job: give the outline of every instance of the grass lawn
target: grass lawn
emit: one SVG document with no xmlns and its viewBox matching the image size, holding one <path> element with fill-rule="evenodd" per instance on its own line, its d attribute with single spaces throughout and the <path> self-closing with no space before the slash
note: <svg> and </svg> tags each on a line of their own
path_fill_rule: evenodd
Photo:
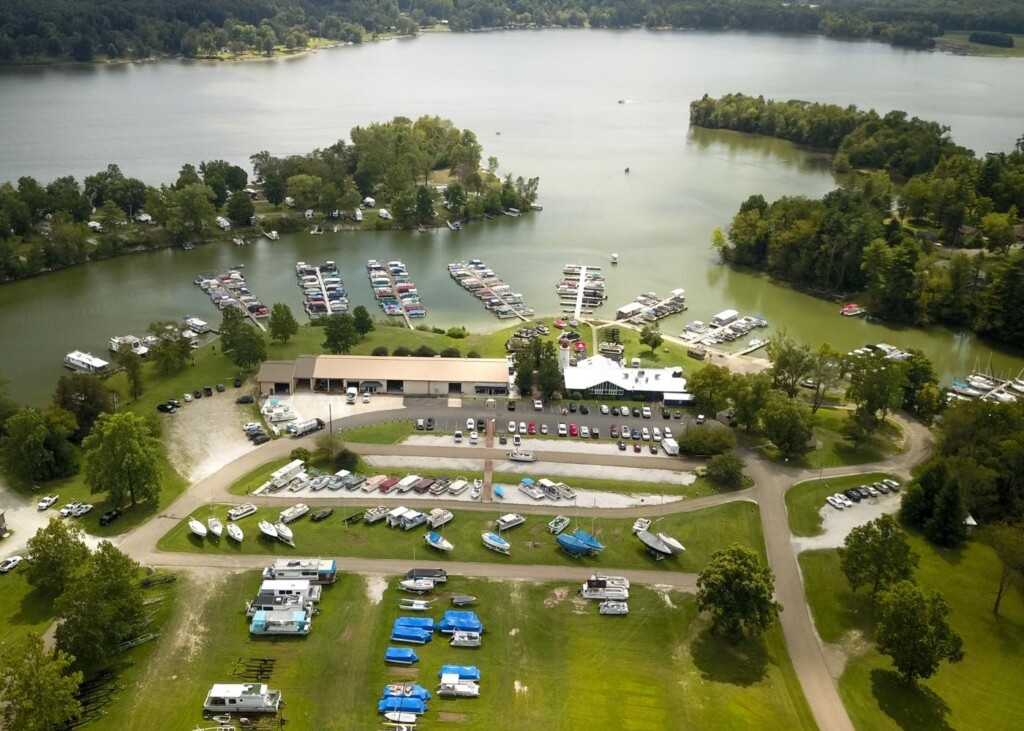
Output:
<svg viewBox="0 0 1024 731">
<path fill-rule="evenodd" d="M 991 614 L 1000 565 L 992 549 L 977 539 L 958 551 L 936 550 L 915 534 L 910 536 L 911 547 L 922 556 L 916 579 L 923 588 L 942 592 L 951 606 L 950 623 L 965 639 L 965 660 L 957 665 L 943 664 L 934 677 L 910 687 L 900 684 L 887 657 L 879 655 L 870 643 L 873 622 L 870 600 L 864 591 L 852 598 L 833 550 L 804 553 L 800 558 L 807 594 L 819 631 L 826 641 L 838 643 L 852 655 L 838 686 L 856 727 L 866 729 L 985 729 L 1016 728 L 1024 716 L 1024 696 L 1020 693 L 1024 651 L 1024 594 L 1018 586 L 1004 598 L 1001 618 Z"/>
<path fill-rule="evenodd" d="M 481 668 L 481 699 L 431 699 L 424 723 L 440 722 L 453 729 L 526 729 L 552 726 L 609 731 L 627 729 L 687 729 L 814 728 L 813 723 L 790 666 L 779 629 L 735 647 L 707 635 L 690 595 L 631 587 L 629 617 L 600 617 L 595 604 L 573 599 L 574 585 L 485 582 L 452 577 L 446 589 L 478 596 L 477 611 L 487 630 L 480 649 L 452 649 L 441 635 L 416 650 L 421 662 L 405 669 L 385 666 L 383 656 L 400 595 L 393 579 L 378 604 L 368 600 L 365 578 L 347 574 L 325 591 L 310 637 L 266 639 L 251 636 L 240 606 L 258 587 L 258 573 L 219 575 L 212 586 L 195 585 L 205 600 L 180 604 L 150 662 L 128 692 L 93 727 L 99 729 L 181 729 L 202 726 L 201 702 L 212 683 L 236 680 L 232 673 L 240 659 L 259 657 L 277 660 L 268 685 L 283 692 L 288 729 L 377 729 L 376 705 L 384 684 L 418 682 L 433 692 L 441 663 L 473 664 Z M 449 606 L 443 599 L 433 617 Z"/>
<path fill-rule="evenodd" d="M 393 422 L 344 430 L 343 435 L 343 441 L 357 443 L 382 444 L 394 444 L 399 443 L 415 432 L 412 421 L 407 420 Z"/>
<path fill-rule="evenodd" d="M 871 473 L 846 477 L 806 481 L 793 486 L 787 491 L 785 496 L 790 530 L 794 535 L 808 537 L 820 535 L 822 531 L 822 517 L 820 511 L 822 507 L 827 505 L 825 501 L 826 496 L 840 492 L 851 487 L 873 483 L 892 476 L 884 473 Z M 828 506 L 829 511 L 834 509 Z"/>
<path fill-rule="evenodd" d="M 962 31 L 945 31 L 942 36 L 935 39 L 937 49 L 943 51 L 958 52 L 960 48 L 966 49 L 971 55 L 1024 57 L 1024 35 L 1018 34 L 1011 34 L 1014 40 L 1014 48 L 1006 48 L 984 44 L 973 43 L 968 40 L 971 31 L 966 30 Z"/>
<path fill-rule="evenodd" d="M 695 572 L 703 568 L 712 553 L 736 542 L 755 550 L 764 558 L 764 549 L 757 505 L 743 501 L 687 513 L 669 514 L 656 521 L 652 529 L 674 536 L 688 548 L 685 554 L 661 561 L 652 561 L 631 531 L 633 518 L 588 520 L 584 511 L 581 515 L 580 526 L 595 535 L 607 547 L 599 556 L 573 559 L 559 549 L 554 539 L 547 531 L 547 525 L 554 516 L 528 515 L 525 524 L 512 529 L 507 535 L 513 549 L 509 557 L 484 549 L 480 536 L 483 531 L 494 529 L 494 520 L 502 513 L 515 507 L 495 505 L 493 513 L 472 511 L 455 512 L 455 519 L 444 527 L 443 534 L 456 548 L 449 554 L 436 553 L 423 542 L 424 528 L 405 531 L 387 528 L 383 522 L 373 525 L 359 523 L 349 528 L 341 521 L 345 517 L 362 512 L 365 506 L 343 505 L 336 508 L 334 516 L 315 524 L 306 517 L 293 524 L 296 548 L 263 538 L 258 531 L 256 522 L 265 518 L 275 522 L 282 508 L 260 508 L 258 513 L 240 523 L 245 535 L 244 542 L 201 540 L 190 534 L 186 521 L 181 521 L 157 542 L 159 550 L 198 553 L 345 556 L 376 558 L 427 557 L 441 565 L 450 561 L 474 561 L 492 563 L 509 563 L 649 569 Z M 227 506 L 217 506 L 215 511 L 222 520 L 226 520 Z M 207 516 L 204 510 L 198 517 L 203 521 Z"/>
<path fill-rule="evenodd" d="M 21 638 L 28 632 L 42 633 L 53 621 L 53 610 L 52 601 L 29 586 L 24 570 L 26 566 L 24 563 L 15 570 L 5 575 L 0 575 L 0 616 L 3 620 L 0 624 L 0 649 L 10 642 Z"/>
</svg>

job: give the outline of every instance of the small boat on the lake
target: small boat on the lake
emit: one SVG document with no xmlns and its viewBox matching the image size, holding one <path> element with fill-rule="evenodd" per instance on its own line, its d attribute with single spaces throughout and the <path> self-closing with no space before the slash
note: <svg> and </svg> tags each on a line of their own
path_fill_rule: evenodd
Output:
<svg viewBox="0 0 1024 731">
<path fill-rule="evenodd" d="M 200 521 L 190 516 L 188 523 L 191 533 L 200 538 L 206 538 L 208 531 L 207 527 Z"/>
</svg>

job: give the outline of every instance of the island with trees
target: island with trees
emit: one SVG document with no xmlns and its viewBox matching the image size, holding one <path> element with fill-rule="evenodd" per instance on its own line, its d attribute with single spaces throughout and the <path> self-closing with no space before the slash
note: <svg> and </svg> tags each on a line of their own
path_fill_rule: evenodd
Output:
<svg viewBox="0 0 1024 731">
<path fill-rule="evenodd" d="M 498 160 L 490 156 L 483 167 L 482 148 L 474 133 L 437 116 L 424 116 L 414 121 L 403 117 L 350 130 L 350 138 L 304 155 L 276 157 L 262 151 L 250 157 L 256 180 L 241 167 L 220 159 L 183 165 L 175 182 L 156 187 L 126 176 L 115 163 L 79 182 L 72 176 L 63 176 L 44 185 L 28 175 L 0 185 L 0 282 L 11 281 L 86 262 L 149 249 L 257 234 L 261 231 L 299 232 L 312 221 L 368 229 L 433 227 L 456 221 L 489 217 L 511 209 L 528 212 L 537 197 L 539 178 L 498 177 Z M 375 205 L 367 206 L 366 217 L 354 214 L 370 199 L 389 213 L 386 218 Z M 235 228 L 230 232 L 221 230 L 218 217 Z"/>
</svg>

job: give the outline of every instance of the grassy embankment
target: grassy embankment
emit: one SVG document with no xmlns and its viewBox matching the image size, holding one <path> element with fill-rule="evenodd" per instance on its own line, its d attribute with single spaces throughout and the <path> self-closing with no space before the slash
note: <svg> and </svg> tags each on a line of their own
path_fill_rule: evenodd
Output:
<svg viewBox="0 0 1024 731">
<path fill-rule="evenodd" d="M 957 31 L 946 30 L 942 36 L 935 39 L 937 50 L 958 54 L 986 56 L 1015 57 L 1024 56 L 1024 34 L 1011 34 L 1014 40 L 1014 48 L 1007 48 L 970 42 L 968 39 L 971 34 L 971 30 Z"/>
<path fill-rule="evenodd" d="M 706 564 L 712 553 L 737 541 L 765 556 L 757 505 L 743 501 L 692 512 L 669 514 L 655 520 L 652 530 L 668 533 L 682 542 L 689 549 L 681 556 L 654 562 L 631 532 L 634 518 L 589 519 L 585 511 L 579 511 L 578 524 L 605 544 L 606 549 L 596 557 L 572 558 L 560 550 L 546 526 L 555 515 L 526 515 L 526 522 L 505 534 L 512 545 L 511 555 L 501 555 L 488 550 L 481 544 L 481 532 L 494 529 L 494 520 L 504 512 L 514 511 L 514 506 L 495 505 L 493 511 L 455 511 L 455 518 L 442 529 L 443 536 L 454 544 L 455 550 L 447 554 L 433 551 L 423 542 L 424 527 L 408 531 L 389 528 L 382 522 L 370 526 L 360 522 L 348 528 L 342 519 L 359 514 L 370 504 L 337 506 L 333 516 L 316 524 L 305 517 L 292 524 L 296 547 L 265 539 L 258 533 L 257 522 L 262 519 L 276 521 L 282 507 L 260 507 L 257 514 L 239 522 L 246 536 L 241 545 L 225 538 L 200 540 L 189 532 L 186 520 L 180 521 L 156 545 L 162 551 L 240 555 L 244 554 L 344 556 L 374 558 L 428 557 L 436 563 L 476 561 L 480 562 L 648 569 L 671 571 L 698 571 Z M 214 505 L 196 512 L 197 519 L 204 520 L 212 513 L 226 521 L 227 505 Z"/>
<path fill-rule="evenodd" d="M 796 536 L 811 537 L 822 534 L 822 519 L 821 510 L 823 506 L 830 510 L 834 509 L 825 502 L 825 497 L 855 486 L 873 483 L 894 476 L 882 473 L 865 474 L 803 482 L 790 488 L 785 496 L 790 531 Z"/>
<path fill-rule="evenodd" d="M 851 595 L 834 550 L 816 551 L 799 555 L 808 599 L 822 640 L 836 644 L 850 657 L 839 681 L 839 690 L 856 727 L 884 731 L 900 729 L 996 729 L 1017 727 L 1024 714 L 1024 696 L 1020 694 L 1021 668 L 1024 664 L 1024 594 L 1018 585 L 1003 600 L 1001 618 L 991 614 L 1001 565 L 990 547 L 977 538 L 959 550 L 937 550 L 917 535 L 910 535 L 911 548 L 922 556 L 915 579 L 926 590 L 942 592 L 951 606 L 950 624 L 965 638 L 965 661 L 955 665 L 943 664 L 935 676 L 914 686 L 901 684 L 888 659 L 877 652 L 871 642 L 874 622 L 871 600 L 864 590 Z"/>
<path fill-rule="evenodd" d="M 205 600 L 180 604 L 165 636 L 159 640 L 149 668 L 140 669 L 138 680 L 94 727 L 98 729 L 183 729 L 202 725 L 201 702 L 212 683 L 229 681 L 238 661 L 257 656 L 277 660 L 268 685 L 283 692 L 289 729 L 365 729 L 378 727 L 377 701 L 385 683 L 420 683 L 433 692 L 443 663 L 473 664 L 481 668 L 481 699 L 431 699 L 424 723 L 440 722 L 453 729 L 508 729 L 585 726 L 596 731 L 653 728 L 675 731 L 684 729 L 815 728 L 788 659 L 780 630 L 735 646 L 709 636 L 690 595 L 631 587 L 629 617 L 600 617 L 595 604 L 573 599 L 575 585 L 485 582 L 452 577 L 445 589 L 478 596 L 477 613 L 487 629 L 481 649 L 450 649 L 443 636 L 415 649 L 421 661 L 412 667 L 387 667 L 382 660 L 401 594 L 393 579 L 380 601 L 368 601 L 364 578 L 348 574 L 326 589 L 310 637 L 269 639 L 250 636 L 240 604 L 255 593 L 259 576 L 253 572 L 220 578 L 214 588 L 195 586 Z M 442 599 L 432 614 L 436 620 L 449 605 Z"/>
</svg>

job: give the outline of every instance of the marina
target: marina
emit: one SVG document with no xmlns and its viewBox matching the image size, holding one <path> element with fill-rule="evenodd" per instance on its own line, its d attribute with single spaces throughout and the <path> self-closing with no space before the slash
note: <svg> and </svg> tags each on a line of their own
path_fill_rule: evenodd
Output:
<svg viewBox="0 0 1024 731">
<path fill-rule="evenodd" d="M 533 310 L 527 307 L 522 294 L 513 292 L 511 286 L 507 284 L 479 259 L 469 260 L 448 264 L 449 276 L 464 289 L 483 302 L 485 307 L 500 319 L 519 318 L 524 321 L 535 314 Z"/>
<path fill-rule="evenodd" d="M 244 276 L 238 266 L 218 275 L 200 275 L 194 280 L 196 285 L 209 296 L 210 300 L 222 311 L 230 307 L 236 307 L 255 325 L 260 329 L 266 331 L 266 326 L 263 321 L 270 315 L 269 309 L 249 290 Z"/>
<path fill-rule="evenodd" d="M 311 320 L 327 315 L 348 313 L 349 301 L 339 269 L 334 261 L 330 260 L 319 266 L 312 266 L 301 261 L 296 263 L 295 268 L 297 282 L 304 294 L 303 308 Z"/>
<path fill-rule="evenodd" d="M 601 273 L 601 267 L 586 265 L 566 264 L 563 268 L 563 277 L 556 285 L 556 291 L 559 297 L 563 313 L 572 315 L 574 319 L 578 319 L 585 314 L 593 314 L 595 308 L 602 306 L 606 300 L 604 277 Z"/>
<path fill-rule="evenodd" d="M 681 313 L 687 309 L 684 289 L 678 288 L 671 291 L 670 295 L 665 298 L 659 298 L 655 292 L 647 292 L 636 297 L 634 301 L 626 304 L 616 310 L 615 320 L 638 324 L 656 322 L 675 314 Z"/>
<path fill-rule="evenodd" d="M 1024 372 L 1020 373 L 1016 379 L 1004 379 L 976 371 L 970 374 L 964 379 L 953 379 L 947 395 L 947 401 L 976 399 L 1007 404 L 1014 403 L 1024 398 Z"/>
<path fill-rule="evenodd" d="M 687 323 L 681 337 L 685 342 L 700 345 L 711 346 L 734 341 L 748 334 L 756 328 L 766 328 L 769 323 L 761 316 L 740 316 L 736 310 L 725 310 L 715 315 L 709 324 L 698 320 Z M 744 354 L 751 353 L 767 345 L 769 341 L 764 338 L 752 338 L 739 353 Z"/>
<path fill-rule="evenodd" d="M 390 261 L 385 264 L 371 258 L 366 265 L 368 275 L 375 299 L 382 310 L 388 317 L 402 317 L 408 327 L 412 328 L 411 318 L 421 318 L 426 316 L 427 312 L 420 299 L 418 289 L 412 280 L 404 263 L 398 260 Z"/>
</svg>

